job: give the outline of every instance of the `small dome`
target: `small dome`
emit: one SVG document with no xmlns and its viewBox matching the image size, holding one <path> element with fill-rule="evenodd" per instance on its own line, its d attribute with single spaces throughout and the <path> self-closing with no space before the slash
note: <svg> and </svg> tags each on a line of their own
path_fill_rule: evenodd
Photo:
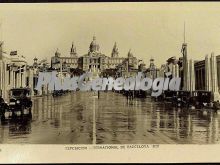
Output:
<svg viewBox="0 0 220 165">
<path fill-rule="evenodd" d="M 152 58 L 149 60 L 152 62 L 154 62 L 154 59 Z"/>
</svg>

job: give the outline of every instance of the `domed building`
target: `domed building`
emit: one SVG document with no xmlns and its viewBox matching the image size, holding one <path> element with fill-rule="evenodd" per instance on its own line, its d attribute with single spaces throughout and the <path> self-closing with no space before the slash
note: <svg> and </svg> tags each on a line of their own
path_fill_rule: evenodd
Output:
<svg viewBox="0 0 220 165">
<path fill-rule="evenodd" d="M 88 53 L 80 57 L 78 61 L 79 61 L 79 68 L 83 70 L 83 71 L 100 72 L 106 68 L 107 58 L 107 56 L 106 56 L 99 51 L 100 47 L 96 40 L 96 37 L 94 36 L 92 41 L 91 42 L 89 46 L 89 50 Z"/>
<path fill-rule="evenodd" d="M 96 43 L 96 38 L 94 35 L 93 40 L 90 45 L 89 48 L 89 54 L 92 55 L 93 54 L 94 55 L 98 53 L 99 53 L 99 47 L 100 49 L 99 44 Z"/>
<path fill-rule="evenodd" d="M 70 55 L 69 57 L 61 56 L 61 55 L 57 50 L 55 54 L 56 55 L 51 58 L 51 67 L 54 69 L 58 69 L 58 71 L 62 64 L 62 69 L 66 69 L 63 67 L 65 66 L 70 69 L 78 69 L 84 71 L 84 72 L 89 71 L 93 72 L 100 73 L 106 70 L 116 69 L 117 66 L 125 61 L 128 61 L 130 67 L 130 64 L 133 69 L 137 68 L 137 58 L 133 56 L 133 55 L 130 50 L 127 58 L 119 56 L 119 50 L 116 42 L 114 43 L 112 51 L 111 56 L 107 56 L 100 51 L 100 46 L 97 41 L 95 36 L 94 36 L 89 46 L 89 48 L 88 53 L 81 56 L 78 56 L 77 51 L 76 53 L 76 48 L 72 42 L 72 45 L 70 51 Z"/>
</svg>

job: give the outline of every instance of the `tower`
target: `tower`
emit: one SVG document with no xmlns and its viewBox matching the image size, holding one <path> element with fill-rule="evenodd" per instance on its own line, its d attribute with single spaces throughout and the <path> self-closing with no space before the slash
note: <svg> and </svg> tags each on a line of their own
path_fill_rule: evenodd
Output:
<svg viewBox="0 0 220 165">
<path fill-rule="evenodd" d="M 55 57 L 60 57 L 61 54 L 60 53 L 58 49 L 58 47 L 55 53 Z"/>
<path fill-rule="evenodd" d="M 205 90 L 210 91 L 211 91 L 211 76 L 210 65 L 210 61 L 208 55 L 206 55 L 205 60 Z"/>
<path fill-rule="evenodd" d="M 36 68 L 38 67 L 38 59 L 36 57 L 32 60 L 34 60 L 33 67 Z"/>
<path fill-rule="evenodd" d="M 37 63 L 38 60 L 35 56 L 34 61 L 34 63 Z"/>
<path fill-rule="evenodd" d="M 150 60 L 150 68 L 154 67 L 155 66 L 154 63 L 154 59 L 152 57 Z"/>
<path fill-rule="evenodd" d="M 132 58 L 133 56 L 132 51 L 131 53 L 131 48 L 128 53 L 128 58 Z"/>
<path fill-rule="evenodd" d="M 210 60 L 211 76 L 211 84 L 212 90 L 211 90 L 214 102 L 215 101 L 220 100 L 220 98 L 218 86 L 217 69 L 216 56 L 214 55 L 214 51 L 213 53 L 212 51 Z"/>
<path fill-rule="evenodd" d="M 152 57 L 150 60 L 150 64 L 149 68 L 150 76 L 153 80 L 154 79 L 157 77 L 157 72 L 156 67 L 154 63 L 154 59 Z"/>
<path fill-rule="evenodd" d="M 73 41 L 72 44 L 70 52 L 70 56 L 73 57 L 77 57 L 76 46 L 75 48 Z"/>
<path fill-rule="evenodd" d="M 119 53 L 117 46 L 117 45 L 116 41 L 113 47 L 112 54 L 111 52 L 111 57 L 118 57 Z"/>
<path fill-rule="evenodd" d="M 184 23 L 184 43 L 183 41 L 181 52 L 183 56 L 183 66 L 182 64 L 183 70 L 183 78 L 182 76 L 183 80 L 183 90 L 187 90 L 188 89 L 187 85 L 188 81 L 187 83 L 188 79 L 187 81 L 188 69 L 187 54 L 187 43 L 185 41 L 185 21 Z"/>
</svg>

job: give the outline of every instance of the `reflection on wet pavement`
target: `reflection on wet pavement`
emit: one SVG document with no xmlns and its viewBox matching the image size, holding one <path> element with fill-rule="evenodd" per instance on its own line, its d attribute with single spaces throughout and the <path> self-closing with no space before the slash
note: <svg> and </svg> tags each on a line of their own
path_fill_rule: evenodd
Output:
<svg viewBox="0 0 220 165">
<path fill-rule="evenodd" d="M 180 144 L 206 144 L 219 143 L 219 129 L 220 115 L 210 110 L 191 110 L 174 108 L 167 104 L 156 102 L 152 102 L 149 98 L 143 99 L 135 99 L 131 101 L 127 101 L 126 97 L 120 94 L 111 92 L 101 92 L 99 99 L 93 96 L 93 92 L 75 92 L 58 97 L 46 96 L 33 98 L 33 103 L 32 114 L 27 113 L 23 116 L 18 115 L 14 118 L 8 118 L 6 113 L 6 119 L 1 121 L 0 130 L 0 143 L 16 143 L 39 144 L 171 144 L 175 143 Z"/>
</svg>

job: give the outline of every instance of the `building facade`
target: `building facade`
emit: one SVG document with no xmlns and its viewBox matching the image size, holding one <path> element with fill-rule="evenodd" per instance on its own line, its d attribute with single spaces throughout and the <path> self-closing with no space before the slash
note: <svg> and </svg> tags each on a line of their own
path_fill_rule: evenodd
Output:
<svg viewBox="0 0 220 165">
<path fill-rule="evenodd" d="M 51 68 L 54 69 L 61 71 L 68 70 L 66 71 L 73 69 L 79 69 L 84 72 L 90 71 L 91 72 L 95 75 L 99 75 L 101 73 L 106 71 L 107 70 L 115 69 L 117 68 L 121 75 L 126 76 L 124 75 L 129 76 L 133 71 L 137 72 L 138 70 L 138 60 L 132 53 L 130 49 L 127 56 L 128 57 L 120 57 L 118 47 L 116 42 L 114 43 L 112 51 L 111 56 L 108 56 L 104 54 L 100 51 L 100 47 L 96 40 L 96 37 L 93 37 L 93 39 L 90 44 L 89 47 L 88 53 L 85 54 L 79 57 L 77 51 L 76 53 L 76 48 L 73 43 L 70 50 L 70 54 L 68 57 L 62 56 L 61 57 L 61 53 L 57 50 L 54 55 L 51 59 Z"/>
<path fill-rule="evenodd" d="M 220 100 L 219 90 L 220 78 L 219 79 L 220 71 L 220 55 L 216 56 L 213 54 L 215 53 L 211 53 L 211 55 L 206 55 L 205 60 L 203 60 L 195 62 L 194 66 L 195 80 L 195 89 L 198 90 L 203 90 L 210 91 L 212 92 L 213 100 Z"/>
<path fill-rule="evenodd" d="M 18 55 L 17 52 L 18 51 L 13 51 L 9 54 L 7 54 L 4 50 L 4 42 L 0 42 L 0 95 L 6 100 L 10 99 L 9 98 L 9 90 L 13 88 L 27 87 L 27 72 L 26 67 L 27 69 L 27 63 L 26 59 L 22 55 Z"/>
</svg>

